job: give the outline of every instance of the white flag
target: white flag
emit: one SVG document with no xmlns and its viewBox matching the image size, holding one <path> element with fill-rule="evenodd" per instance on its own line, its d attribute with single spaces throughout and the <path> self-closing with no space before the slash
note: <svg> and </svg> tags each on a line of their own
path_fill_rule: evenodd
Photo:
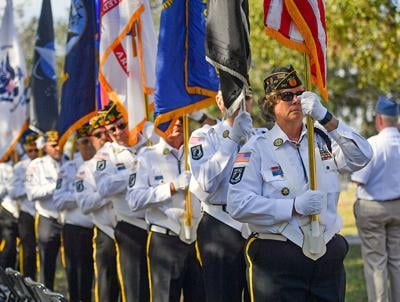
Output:
<svg viewBox="0 0 400 302">
<path fill-rule="evenodd" d="M 0 30 L 0 154 L 1 160 L 5 160 L 12 151 L 15 145 L 28 125 L 27 120 L 28 115 L 27 96 L 27 90 L 25 85 L 27 76 L 24 56 L 21 48 L 14 23 L 13 12 L 13 7 L 12 0 L 7 0 L 6 6 L 4 13 Z"/>
<path fill-rule="evenodd" d="M 145 95 L 148 99 L 148 108 L 152 109 L 152 96 L 154 91 L 155 79 L 156 41 L 150 6 L 147 0 L 136 0 L 118 1 L 102 0 L 101 16 L 100 56 L 99 79 L 102 88 L 114 102 L 123 107 L 123 113 L 128 122 L 132 137 L 136 138 L 136 132 L 140 131 L 146 119 Z"/>
</svg>

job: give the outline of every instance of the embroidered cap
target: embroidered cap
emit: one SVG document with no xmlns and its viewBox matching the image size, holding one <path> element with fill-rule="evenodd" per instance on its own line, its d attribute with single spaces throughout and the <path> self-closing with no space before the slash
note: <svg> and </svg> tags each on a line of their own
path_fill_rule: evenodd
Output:
<svg viewBox="0 0 400 302">
<path fill-rule="evenodd" d="M 87 137 L 90 135 L 91 130 L 91 126 L 89 124 L 85 124 L 76 131 L 76 138 L 78 139 L 82 138 Z"/>
<path fill-rule="evenodd" d="M 25 146 L 26 145 L 36 146 L 36 140 L 38 139 L 39 135 L 36 133 L 34 132 L 30 132 L 32 133 L 27 134 L 23 137 L 22 142 Z"/>
<path fill-rule="evenodd" d="M 57 131 L 53 130 L 49 131 L 47 131 L 44 136 L 45 141 L 46 143 L 49 142 L 57 142 L 58 144 L 59 136 L 59 135 Z"/>
<path fill-rule="evenodd" d="M 292 65 L 282 67 L 276 67 L 272 70 L 271 74 L 267 76 L 264 80 L 264 90 L 266 94 L 276 91 L 284 89 L 288 89 L 297 87 L 303 85 Z"/>
<path fill-rule="evenodd" d="M 101 110 L 99 111 L 98 111 L 96 115 L 90 119 L 89 123 L 91 132 L 97 129 L 105 126 L 104 118 L 105 114 L 105 112 Z"/>
<path fill-rule="evenodd" d="M 123 118 L 123 117 L 122 113 L 118 110 L 117 106 L 114 102 L 110 101 L 109 103 L 104 109 L 105 114 L 104 119 L 105 125 L 109 125 L 115 122 L 119 119 Z"/>
</svg>

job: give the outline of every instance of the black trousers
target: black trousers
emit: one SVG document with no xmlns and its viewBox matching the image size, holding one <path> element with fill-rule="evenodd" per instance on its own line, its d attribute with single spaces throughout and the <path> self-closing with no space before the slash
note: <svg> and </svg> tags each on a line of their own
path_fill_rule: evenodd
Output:
<svg viewBox="0 0 400 302">
<path fill-rule="evenodd" d="M 20 238 L 21 245 L 20 256 L 20 271 L 24 276 L 29 277 L 33 280 L 37 279 L 36 278 L 36 246 L 34 225 L 35 219 L 33 216 L 28 213 L 21 211 L 18 221 L 18 230 Z"/>
<path fill-rule="evenodd" d="M 126 222 L 121 221 L 117 223 L 115 230 L 115 238 L 117 245 L 117 267 L 121 290 L 122 302 L 149 302 L 149 290 L 146 257 L 146 249 L 147 231 Z"/>
<path fill-rule="evenodd" d="M 327 251 L 325 255 L 315 261 L 308 258 L 304 255 L 301 248 L 289 241 L 282 241 L 258 239 L 254 237 L 250 237 L 246 245 L 247 280 L 248 280 L 250 294 L 253 302 L 304 302 L 343 302 L 345 297 L 345 287 L 346 281 L 343 261 L 348 250 L 348 245 L 343 236 L 335 235 L 327 245 Z"/>
<path fill-rule="evenodd" d="M 18 229 L 17 220 L 12 214 L 2 207 L 0 207 L 0 213 L 2 222 L 2 226 L 1 231 L 2 231 L 1 238 L 2 239 L 1 243 L 0 262 L 0 266 L 4 268 L 10 267 L 16 269 L 16 240 L 18 236 Z"/>
<path fill-rule="evenodd" d="M 69 293 L 69 302 L 91 302 L 91 296 L 93 277 L 93 229 L 69 224 L 65 224 L 63 227 L 63 238 L 67 277 Z"/>
<path fill-rule="evenodd" d="M 49 289 L 53 290 L 54 286 L 55 273 L 56 269 L 57 257 L 59 251 L 61 240 L 61 232 L 62 226 L 53 218 L 49 218 L 39 215 L 38 230 L 38 243 L 40 259 L 40 279 L 44 284 Z"/>
<path fill-rule="evenodd" d="M 245 301 L 249 300 L 245 276 L 246 270 L 244 256 L 245 239 L 242 237 L 240 232 L 225 224 L 206 213 L 204 213 L 199 225 L 197 241 L 201 257 L 206 296 L 206 301 L 211 302 L 242 302 L 242 295 L 245 294 Z"/>
<path fill-rule="evenodd" d="M 166 235 L 154 232 L 150 232 L 148 236 L 147 250 L 150 290 L 151 302 L 179 302 L 183 290 L 184 302 L 205 302 L 204 284 L 200 264 L 196 256 L 195 243 L 189 245 L 181 241 L 178 236 Z"/>
<path fill-rule="evenodd" d="M 94 241 L 94 256 L 95 282 L 95 302 L 104 302 L 119 301 L 120 290 L 117 276 L 116 253 L 116 248 L 115 241 L 110 237 L 95 226 L 93 239 Z"/>
</svg>

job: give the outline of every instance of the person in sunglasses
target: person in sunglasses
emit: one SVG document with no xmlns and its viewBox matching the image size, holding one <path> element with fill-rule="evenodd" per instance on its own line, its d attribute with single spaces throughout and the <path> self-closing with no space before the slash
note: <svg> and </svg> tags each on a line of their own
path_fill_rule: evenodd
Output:
<svg viewBox="0 0 400 302">
<path fill-rule="evenodd" d="M 230 178 L 227 209 L 233 218 L 248 224 L 252 234 L 245 245 L 245 254 L 247 269 L 247 279 L 251 296 L 253 301 L 344 301 L 345 287 L 345 274 L 343 261 L 348 249 L 347 241 L 338 234 L 343 222 L 337 212 L 337 204 L 340 191 L 339 173 L 352 172 L 360 169 L 368 163 L 372 155 L 371 147 L 365 139 L 341 121 L 337 120 L 322 104 L 318 96 L 313 92 L 305 91 L 293 66 L 276 67 L 264 80 L 265 97 L 260 104 L 263 115 L 274 119 L 275 123 L 271 130 L 262 135 L 256 136 L 243 146 L 236 158 Z M 317 122 L 314 141 L 317 191 L 310 190 L 307 131 L 302 118 L 308 114 Z M 314 232 L 309 238 L 311 218 L 315 214 L 319 214 L 319 221 L 312 225 L 320 227 L 320 232 Z M 311 250 L 307 244 L 314 244 Z"/>
<path fill-rule="evenodd" d="M 89 139 L 90 134 L 90 125 L 84 125 L 76 131 L 76 148 L 79 152 L 72 160 L 68 161 L 61 166 L 54 195 L 54 201 L 57 209 L 60 213 L 61 218 L 65 265 L 67 277 L 69 296 L 69 301 L 74 302 L 74 301 L 91 302 L 91 298 L 93 274 L 93 249 L 92 245 L 93 231 L 93 224 L 89 216 L 82 213 L 77 203 L 75 193 L 75 176 L 80 165 L 94 156 L 95 150 Z"/>
<path fill-rule="evenodd" d="M 125 197 L 128 186 L 129 176 L 135 168 L 136 164 L 136 155 L 142 146 L 145 146 L 146 140 L 140 133 L 135 137 L 130 137 L 129 129 L 127 122 L 124 118 L 120 109 L 116 103 L 111 102 L 104 108 L 105 116 L 104 118 L 106 130 L 112 141 L 112 143 L 104 145 L 102 149 L 97 153 L 98 159 L 96 166 L 96 170 L 94 174 L 99 193 L 102 198 L 111 200 L 117 221 L 114 231 L 117 250 L 117 262 L 118 274 L 123 300 L 128 302 L 139 301 L 148 301 L 148 282 L 145 252 L 148 225 L 144 219 L 144 211 L 133 213 L 129 208 Z"/>
<path fill-rule="evenodd" d="M 110 144 L 110 138 L 106 132 L 104 120 L 105 111 L 98 111 L 96 115 L 88 121 L 90 125 L 89 140 L 97 152 L 92 158 L 85 160 L 78 170 L 75 176 L 75 196 L 77 203 L 83 214 L 90 216 L 94 225 L 93 248 L 93 255 L 95 278 L 95 287 L 94 291 L 95 301 L 103 302 L 114 301 L 119 301 L 120 291 L 117 275 L 116 258 L 116 252 L 114 238 L 114 229 L 116 222 L 110 199 L 103 198 L 98 192 L 98 186 L 96 183 L 94 175 L 97 163 L 101 156 L 98 153 L 104 145 Z"/>
<path fill-rule="evenodd" d="M 35 141 L 39 138 L 38 134 L 29 130 L 22 137 L 22 144 L 26 155 L 14 166 L 14 171 L 9 191 L 10 197 L 18 201 L 20 209 L 20 212 L 18 220 L 18 232 L 22 248 L 20 254 L 22 260 L 20 270 L 23 275 L 34 280 L 36 279 L 36 246 L 34 228 L 34 221 L 36 212 L 34 203 L 31 202 L 27 197 L 25 185 L 26 179 L 26 169 L 30 162 L 38 157 L 39 151 Z"/>
<path fill-rule="evenodd" d="M 52 290 L 54 285 L 56 262 L 61 240 L 61 225 L 59 222 L 59 213 L 55 205 L 53 193 L 56 187 L 57 180 L 60 167 L 62 154 L 58 144 L 58 131 L 47 131 L 44 135 L 44 151 L 47 155 L 35 159 L 31 161 L 27 168 L 26 177 L 26 190 L 28 198 L 31 202 L 35 202 L 36 210 L 39 215 L 37 240 L 39 249 L 40 267 L 40 278 L 46 287 Z"/>
<path fill-rule="evenodd" d="M 250 89 L 246 95 L 245 102 L 246 112 L 238 112 L 226 118 L 227 111 L 224 104 L 221 91 L 216 95 L 216 103 L 224 119 L 213 126 L 206 125 L 194 131 L 189 141 L 190 158 L 190 164 L 193 177 L 204 195 L 198 194 L 202 202 L 203 215 L 199 224 L 197 242 L 202 263 L 202 269 L 205 285 L 206 301 L 235 302 L 242 301 L 243 292 L 247 295 L 245 272 L 245 263 L 243 252 L 245 241 L 248 235 L 247 226 L 233 219 L 226 209 L 227 193 L 229 184 L 227 180 L 230 175 L 235 158 L 240 146 L 250 138 L 256 131 L 252 126 L 252 120 L 250 113 L 252 106 L 252 94 Z"/>
<path fill-rule="evenodd" d="M 185 200 L 191 177 L 191 173 L 185 169 L 183 138 L 183 128 L 182 119 L 178 118 L 173 123 L 172 131 L 156 145 L 144 148 L 139 155 L 137 168 L 129 177 L 129 186 L 126 198 L 133 213 L 141 213 L 145 211 L 146 219 L 150 225 L 150 230 L 147 241 L 148 274 L 150 289 L 150 301 L 159 301 L 180 302 L 182 292 L 185 300 L 193 302 L 197 301 L 201 302 L 205 301 L 203 280 L 200 263 L 197 258 L 195 244 L 197 227 L 200 216 L 200 202 L 192 195 L 192 226 L 185 225 Z"/>
</svg>

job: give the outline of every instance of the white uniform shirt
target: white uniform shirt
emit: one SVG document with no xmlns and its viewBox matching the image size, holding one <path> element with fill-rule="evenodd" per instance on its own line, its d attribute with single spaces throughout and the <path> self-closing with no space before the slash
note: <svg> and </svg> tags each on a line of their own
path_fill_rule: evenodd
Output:
<svg viewBox="0 0 400 302">
<path fill-rule="evenodd" d="M 85 162 L 80 166 L 76 175 L 75 188 L 76 200 L 83 213 L 87 215 L 90 214 L 93 222 L 98 228 L 110 237 L 114 239 L 114 228 L 116 224 L 116 217 L 115 217 L 111 200 L 103 198 L 98 192 L 94 174 L 96 170 L 97 162 L 103 158 L 99 152 L 101 148 L 93 158 Z M 108 142 L 104 145 L 110 144 Z"/>
<path fill-rule="evenodd" d="M 101 157 L 96 164 L 95 179 L 99 194 L 105 199 L 110 199 L 113 203 L 113 208 L 118 221 L 124 221 L 146 230 L 147 230 L 147 224 L 145 221 L 145 210 L 132 212 L 129 207 L 125 197 L 127 192 L 129 177 L 136 168 L 136 149 L 125 147 L 113 142 L 104 146 L 99 151 L 98 156 Z M 141 141 L 135 146 L 142 146 Z"/>
<path fill-rule="evenodd" d="M 42 157 L 32 160 L 28 166 L 26 172 L 26 190 L 28 199 L 35 202 L 36 210 L 39 214 L 45 217 L 59 219 L 59 213 L 55 206 L 53 195 L 57 180 L 60 166 L 60 163 L 47 155 Z"/>
<path fill-rule="evenodd" d="M 35 216 L 35 207 L 34 202 L 30 201 L 27 197 L 25 184 L 26 180 L 26 171 L 27 167 L 31 161 L 31 159 L 27 158 L 16 163 L 14 167 L 14 171 L 9 190 L 9 194 L 11 198 L 16 200 L 19 202 L 21 211 L 28 213 L 32 216 Z"/>
<path fill-rule="evenodd" d="M 170 184 L 184 169 L 183 146 L 178 150 L 170 146 L 162 138 L 157 145 L 151 147 L 143 148 L 138 157 L 138 163 L 136 173 L 131 174 L 129 181 L 129 186 L 127 196 L 128 203 L 132 211 L 138 211 L 146 209 L 146 220 L 149 225 L 157 225 L 168 229 L 177 234 L 182 234 L 183 232 L 181 220 L 179 219 L 180 215 L 184 213 L 185 205 L 185 191 L 179 190 L 173 195 L 171 195 Z M 186 241 L 180 236 L 181 239 L 187 243 L 193 242 L 201 213 L 199 200 L 192 194 L 192 200 L 193 226 L 191 230 L 192 234 L 191 240 Z"/>
<path fill-rule="evenodd" d="M 229 133 L 233 128 L 224 120 L 211 127 L 207 125 L 193 132 L 189 141 L 190 159 L 190 165 L 193 176 L 202 191 L 209 194 L 201 201 L 212 205 L 226 205 L 229 183 L 228 181 L 233 167 L 234 161 L 239 150 L 239 146 L 236 142 L 229 138 Z M 240 231 L 242 230 L 242 224 L 232 219 L 228 214 L 224 215 L 221 211 L 215 212 L 209 211 L 210 215 Z M 264 133 L 267 130 L 261 129 Z"/>
<path fill-rule="evenodd" d="M 77 203 L 75 193 L 75 179 L 78 168 L 83 162 L 80 154 L 73 159 L 65 163 L 61 166 L 57 181 L 56 188 L 54 192 L 54 200 L 57 210 L 61 212 L 61 222 L 63 223 L 75 225 L 84 227 L 88 228 L 92 228 L 93 224 L 91 220 L 87 215 L 83 214 Z"/>
<path fill-rule="evenodd" d="M 8 191 L 9 191 L 10 184 L 12 180 L 13 174 L 13 169 L 11 165 L 7 163 L 0 163 L 0 198 L 2 207 L 12 214 L 15 218 L 19 218 L 19 208 L 16 200 L 11 198 Z"/>
<path fill-rule="evenodd" d="M 306 129 L 303 127 L 298 146 L 291 142 L 281 128 L 276 124 L 270 131 L 263 135 L 253 137 L 241 150 L 236 159 L 230 180 L 230 184 L 228 196 L 228 211 L 235 219 L 248 223 L 251 231 L 259 233 L 277 233 L 283 235 L 296 244 L 301 247 L 303 243 L 303 235 L 299 226 L 306 224 L 310 220 L 310 216 L 292 215 L 294 199 L 308 188 L 309 170 Z M 358 170 L 367 164 L 372 155 L 371 149 L 367 141 L 343 123 L 339 122 L 338 128 L 330 132 L 328 136 L 332 139 L 332 152 L 329 151 L 325 141 L 316 133 L 314 142 L 316 158 L 317 189 L 327 193 L 327 204 L 323 205 L 320 217 L 321 224 L 325 226 L 324 241 L 328 242 L 340 229 L 342 225 L 341 219 L 337 212 L 337 203 L 340 191 L 339 172 L 350 172 Z"/>
<path fill-rule="evenodd" d="M 373 150 L 374 154 L 369 164 L 364 168 L 352 174 L 352 180 L 361 184 L 357 187 L 357 197 L 361 199 L 380 201 L 400 199 L 400 133 L 398 129 L 394 127 L 389 127 L 384 129 L 377 135 L 371 137 L 368 140 Z"/>
</svg>

